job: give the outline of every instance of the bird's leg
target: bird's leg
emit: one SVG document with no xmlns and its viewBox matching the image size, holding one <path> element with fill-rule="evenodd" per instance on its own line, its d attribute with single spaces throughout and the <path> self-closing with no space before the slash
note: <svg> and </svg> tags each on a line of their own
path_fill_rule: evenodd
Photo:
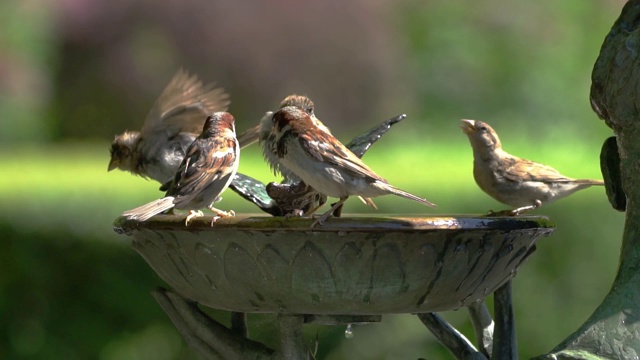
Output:
<svg viewBox="0 0 640 360">
<path fill-rule="evenodd" d="M 490 209 L 486 216 L 517 216 L 528 211 L 530 211 L 538 208 L 542 205 L 542 201 L 538 200 L 535 200 L 532 205 L 523 206 L 516 209 L 510 210 L 495 211 L 491 210 Z"/>
<path fill-rule="evenodd" d="M 535 199 L 534 204 L 526 206 L 521 207 L 511 210 L 511 216 L 516 216 L 521 214 L 535 209 L 541 206 L 542 204 L 540 200 L 536 200 Z"/>
<path fill-rule="evenodd" d="M 332 205 L 331 209 L 326 212 L 320 216 L 311 224 L 311 228 L 312 228 L 319 224 L 320 225 L 324 224 L 324 220 L 325 221 L 331 216 L 332 216 L 333 212 L 339 207 L 346 201 L 348 197 L 342 197 L 338 202 Z"/>
<path fill-rule="evenodd" d="M 186 217 L 185 222 L 185 226 L 187 226 L 191 219 L 204 216 L 204 213 L 200 210 L 189 210 L 189 215 Z"/>
<path fill-rule="evenodd" d="M 323 204 L 320 204 L 318 205 L 304 213 L 303 215 L 306 216 L 310 216 L 316 212 Z"/>
<path fill-rule="evenodd" d="M 491 210 L 488 212 L 487 216 L 516 216 L 521 214 L 535 209 L 541 206 L 542 204 L 540 200 L 535 200 L 533 204 L 525 206 L 510 210 L 506 210 L 495 212 Z"/>
<path fill-rule="evenodd" d="M 341 204 L 343 205 L 338 207 L 334 210 L 333 215 L 335 217 L 341 217 L 342 210 L 344 206 L 344 204 Z M 333 204 L 332 205 L 333 207 Z"/>
<path fill-rule="evenodd" d="M 223 217 L 233 217 L 235 216 L 235 212 L 233 210 L 225 211 L 215 208 L 212 203 L 208 208 L 209 209 L 216 214 L 212 219 L 211 224 L 212 225 L 218 218 Z"/>
</svg>

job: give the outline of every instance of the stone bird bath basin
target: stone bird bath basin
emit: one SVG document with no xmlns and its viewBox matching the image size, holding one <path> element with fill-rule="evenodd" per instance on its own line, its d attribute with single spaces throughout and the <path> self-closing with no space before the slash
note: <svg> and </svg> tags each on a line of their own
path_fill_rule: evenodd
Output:
<svg viewBox="0 0 640 360">
<path fill-rule="evenodd" d="M 325 225 L 310 230 L 311 220 L 300 218 L 287 219 L 263 216 L 243 216 L 221 219 L 211 226 L 211 217 L 196 218 L 186 227 L 182 215 L 159 215 L 145 222 L 140 222 L 118 218 L 113 225 L 116 232 L 131 236 L 134 249 L 144 258 L 157 274 L 182 296 L 213 308 L 231 311 L 291 314 L 357 315 L 436 312 L 468 306 L 490 294 L 514 276 L 521 265 L 534 250 L 537 238 L 552 233 L 553 225 L 547 218 L 538 216 L 500 217 L 449 216 L 427 217 L 359 217 L 331 218 Z"/>
</svg>

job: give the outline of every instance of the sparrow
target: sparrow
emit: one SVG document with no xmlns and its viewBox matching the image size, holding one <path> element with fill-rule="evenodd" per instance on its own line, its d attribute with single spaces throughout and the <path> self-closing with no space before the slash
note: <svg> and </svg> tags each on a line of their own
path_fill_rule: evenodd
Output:
<svg viewBox="0 0 640 360">
<path fill-rule="evenodd" d="M 292 184 L 272 182 L 266 185 L 257 180 L 238 172 L 231 183 L 229 188 L 264 211 L 274 216 L 282 216 L 287 217 L 304 215 L 305 213 L 326 203 L 327 199 L 326 195 L 321 194 L 301 181 Z M 353 153 L 360 157 L 393 126 L 407 117 L 403 114 L 387 120 L 352 140 L 347 146 Z M 339 209 L 333 212 L 335 216 L 339 216 Z"/>
<path fill-rule="evenodd" d="M 331 209 L 320 216 L 311 226 L 323 224 L 325 220 L 351 196 L 358 196 L 370 206 L 376 206 L 370 198 L 378 196 L 392 194 L 416 201 L 428 206 L 435 207 L 431 202 L 393 186 L 386 180 L 378 175 L 353 153 L 332 135 L 316 126 L 311 116 L 300 108 L 293 106 L 284 106 L 273 115 L 270 133 L 274 140 L 266 150 L 271 152 L 270 156 L 276 156 L 280 164 L 320 193 L 332 197 L 339 198 L 339 201 L 332 205 Z"/>
<path fill-rule="evenodd" d="M 293 183 L 300 180 L 298 177 L 285 167 L 280 164 L 278 159 L 270 148 L 274 143 L 273 135 L 271 132 L 273 112 L 269 111 L 264 114 L 259 123 L 259 124 L 247 130 L 237 137 L 243 149 L 244 148 L 258 141 L 263 145 L 263 155 L 274 174 L 280 173 L 285 179 L 284 183 Z M 315 126 L 327 133 L 331 134 L 330 130 L 315 116 L 315 106 L 312 100 L 306 96 L 294 94 L 286 97 L 280 102 L 279 109 L 289 106 L 293 106 L 299 108 L 310 116 Z"/>
<path fill-rule="evenodd" d="M 195 139 L 200 131 L 207 116 L 217 111 L 226 111 L 229 104 L 229 97 L 222 88 L 217 88 L 213 82 L 205 85 L 194 75 L 190 75 L 187 71 L 179 69 L 151 108 L 140 131 L 127 131 L 115 137 L 110 149 L 111 157 L 108 168 L 109 172 L 117 168 L 145 178 L 150 178 L 164 184 L 171 181 L 182 161 L 189 146 Z"/>
<path fill-rule="evenodd" d="M 186 226 L 193 217 L 204 216 L 199 209 L 207 207 L 217 215 L 212 218 L 212 225 L 218 217 L 226 217 L 236 215 L 233 211 L 226 212 L 212 207 L 214 203 L 229 185 L 236 174 L 239 163 L 240 148 L 235 133 L 234 117 L 230 114 L 225 112 L 217 112 L 207 117 L 201 133 L 187 149 L 184 157 L 164 197 L 123 213 L 129 219 L 144 221 L 155 215 L 173 208 L 190 211 L 185 221 Z"/>
<path fill-rule="evenodd" d="M 244 148 L 260 140 L 264 140 L 269 134 L 271 127 L 271 119 L 273 115 L 273 111 L 269 111 L 264 114 L 259 123 L 259 124 L 247 130 L 239 135 L 238 139 L 241 144 L 241 148 Z M 297 107 L 306 112 L 312 119 L 315 125 L 327 133 L 331 133 L 328 127 L 327 127 L 315 116 L 315 104 L 308 96 L 293 94 L 286 97 L 280 102 L 279 109 L 288 106 L 292 106 Z"/>
<path fill-rule="evenodd" d="M 272 182 L 267 185 L 266 190 L 268 194 L 282 210 L 285 217 L 292 216 L 299 216 L 311 214 L 320 207 L 325 204 L 327 200 L 327 196 L 319 193 L 314 189 L 300 181 L 292 184 L 283 183 L 279 184 Z M 403 114 L 387 120 L 363 134 L 353 139 L 346 147 L 354 153 L 358 158 L 362 158 L 365 152 L 385 133 L 395 124 L 407 117 Z M 339 218 L 341 207 L 334 211 L 335 216 Z"/>
<path fill-rule="evenodd" d="M 504 151 L 498 135 L 492 127 L 481 121 L 463 119 L 461 123 L 462 130 L 469 137 L 474 157 L 473 175 L 477 185 L 487 194 L 498 201 L 516 209 L 500 213 L 508 215 L 515 215 L 534 209 L 580 190 L 587 188 L 593 185 L 604 185 L 603 180 L 581 179 L 575 179 L 564 176 L 552 167 L 514 156 Z"/>
<path fill-rule="evenodd" d="M 268 110 L 258 124 L 239 135 L 238 139 L 242 149 L 258 141 L 262 144 L 263 156 L 269 165 L 274 174 L 280 173 L 284 179 L 281 184 L 273 182 L 268 184 L 266 188 L 267 192 L 283 212 L 284 216 L 298 215 L 305 214 L 309 215 L 326 203 L 327 198 L 303 182 L 291 171 L 281 165 L 278 158 L 270 149 L 275 141 L 271 132 L 273 112 Z M 284 98 L 281 102 L 279 108 L 290 106 L 297 107 L 309 115 L 316 126 L 329 134 L 331 131 L 315 116 L 315 105 L 308 96 L 293 94 Z"/>
</svg>

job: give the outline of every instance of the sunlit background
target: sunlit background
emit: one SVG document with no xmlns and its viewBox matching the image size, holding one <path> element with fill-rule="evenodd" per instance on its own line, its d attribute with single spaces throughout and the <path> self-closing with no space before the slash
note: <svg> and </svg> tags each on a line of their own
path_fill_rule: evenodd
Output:
<svg viewBox="0 0 640 360">
<path fill-rule="evenodd" d="M 110 140 L 126 129 L 139 129 L 150 106 L 179 66 L 199 75 L 204 82 L 214 81 L 230 93 L 239 132 L 251 126 L 290 93 L 308 94 L 316 103 L 316 114 L 344 141 L 401 112 L 409 115 L 368 152 L 363 160 L 392 183 L 439 204 L 437 211 L 394 197 L 379 198 L 379 214 L 480 214 L 505 208 L 479 190 L 472 179 L 472 153 L 466 137 L 457 126 L 461 118 L 480 119 L 494 126 L 508 152 L 553 166 L 569 176 L 599 178 L 600 144 L 613 133 L 591 111 L 588 99 L 591 70 L 603 40 L 625 2 L 620 0 L 459 1 L 377 0 L 272 1 L 192 0 L 153 1 L 61 0 L 0 1 L 0 354 L 6 359 L 197 359 L 148 293 L 163 283 L 130 247 L 128 238 L 114 234 L 111 223 L 121 212 L 161 196 L 156 183 L 119 172 L 107 173 Z M 615 275 L 624 215 L 609 207 L 603 188 L 592 188 L 534 212 L 554 219 L 558 230 L 550 237 L 539 240 L 538 249 L 513 281 L 519 352 L 523 359 L 549 351 L 587 319 L 606 293 Z M 318 337 L 317 359 L 452 359 L 414 315 L 388 315 L 381 323 L 354 327 L 354 337 L 346 340 L 341 327 L 307 327 L 310 348 Z M 255 146 L 243 152 L 240 171 L 265 181 L 275 180 Z M 273 315 L 249 315 L 251 338 L 275 347 Z M 244 213 L 258 210 L 229 191 L 218 207 Z M 443 314 L 471 338 L 466 309 Z M 344 213 L 372 211 L 355 200 L 348 201 Z M 212 310 L 212 316 L 228 324 L 228 314 Z"/>
</svg>

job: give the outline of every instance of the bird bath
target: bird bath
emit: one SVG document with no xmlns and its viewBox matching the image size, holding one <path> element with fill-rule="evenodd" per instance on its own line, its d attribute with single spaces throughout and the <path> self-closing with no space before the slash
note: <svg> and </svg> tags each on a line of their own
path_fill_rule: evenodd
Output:
<svg viewBox="0 0 640 360">
<path fill-rule="evenodd" d="M 311 219 L 258 216 L 242 216 L 220 219 L 211 226 L 211 217 L 197 218 L 184 227 L 184 216 L 160 215 L 143 222 L 118 217 L 114 225 L 115 232 L 132 237 L 133 247 L 177 294 L 156 291 L 155 296 L 166 311 L 182 299 L 190 299 L 182 304 L 197 312 L 194 302 L 214 308 L 239 313 L 256 312 L 278 314 L 281 334 L 281 352 L 270 351 L 258 343 L 252 342 L 266 358 L 306 358 L 307 350 L 299 348 L 302 322 L 317 320 L 335 324 L 378 321 L 381 314 L 413 313 L 424 314 L 466 307 L 475 308 L 484 298 L 509 282 L 535 248 L 535 240 L 554 231 L 553 225 L 547 218 L 538 216 L 500 217 L 462 216 L 414 217 L 397 216 L 379 217 L 357 216 L 331 219 L 324 225 L 310 230 Z M 225 329 L 212 329 L 213 337 L 232 335 Z M 223 351 L 209 340 L 210 350 L 224 358 Z M 241 329 L 238 339 L 228 341 L 251 341 L 243 337 L 247 333 Z M 436 334 L 423 315 L 421 319 Z M 205 322 L 209 328 L 218 326 Z M 177 322 L 175 310 L 172 320 Z"/>
</svg>

